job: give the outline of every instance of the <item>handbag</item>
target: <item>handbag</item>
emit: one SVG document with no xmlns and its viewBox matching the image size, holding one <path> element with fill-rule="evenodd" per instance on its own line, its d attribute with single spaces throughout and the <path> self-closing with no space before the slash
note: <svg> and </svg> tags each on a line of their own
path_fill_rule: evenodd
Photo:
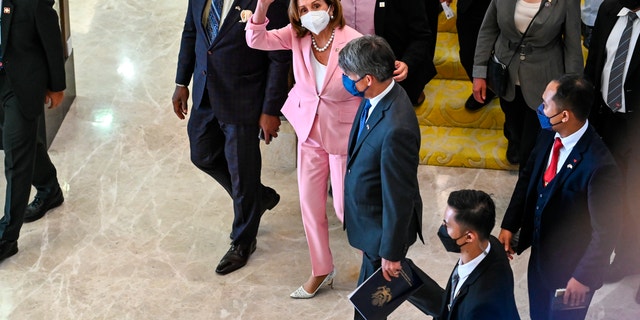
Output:
<svg viewBox="0 0 640 320">
<path fill-rule="evenodd" d="M 508 80 L 508 66 L 500 62 L 497 58 L 493 52 L 492 53 L 487 65 L 487 72 L 486 79 L 487 87 L 497 95 L 500 97 L 504 96 L 506 92 L 506 84 Z"/>
<path fill-rule="evenodd" d="M 487 63 L 487 68 L 486 83 L 488 88 L 501 98 L 506 94 L 507 84 L 509 77 L 508 68 L 517 52 L 515 49 L 514 52 L 507 64 L 500 62 L 496 56 L 494 51 L 491 52 L 490 58 Z M 541 10 L 542 9 L 542 5 L 531 20 L 520 40 L 516 48 L 520 48 L 527 33 L 533 22 Z"/>
</svg>

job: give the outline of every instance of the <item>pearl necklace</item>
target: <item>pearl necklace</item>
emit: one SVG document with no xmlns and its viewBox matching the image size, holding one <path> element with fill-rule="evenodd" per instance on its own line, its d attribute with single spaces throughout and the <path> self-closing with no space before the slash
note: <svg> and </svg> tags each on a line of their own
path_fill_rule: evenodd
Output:
<svg viewBox="0 0 640 320">
<path fill-rule="evenodd" d="M 335 33 L 335 29 L 333 29 L 330 37 L 325 46 L 321 48 L 317 45 L 315 38 L 312 33 L 311 37 L 312 39 L 312 44 L 315 50 L 316 50 L 319 52 L 323 52 L 327 50 L 331 44 L 334 38 Z"/>
</svg>

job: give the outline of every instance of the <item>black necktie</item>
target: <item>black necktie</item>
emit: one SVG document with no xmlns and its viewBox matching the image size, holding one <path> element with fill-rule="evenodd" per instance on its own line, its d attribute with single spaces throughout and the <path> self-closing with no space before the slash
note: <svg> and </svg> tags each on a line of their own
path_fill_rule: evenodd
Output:
<svg viewBox="0 0 640 320">
<path fill-rule="evenodd" d="M 452 305 L 456 295 L 455 294 L 457 285 L 459 280 L 458 267 L 457 265 L 453 272 L 451 282 L 451 293 L 449 303 L 449 307 L 450 309 Z"/>
</svg>

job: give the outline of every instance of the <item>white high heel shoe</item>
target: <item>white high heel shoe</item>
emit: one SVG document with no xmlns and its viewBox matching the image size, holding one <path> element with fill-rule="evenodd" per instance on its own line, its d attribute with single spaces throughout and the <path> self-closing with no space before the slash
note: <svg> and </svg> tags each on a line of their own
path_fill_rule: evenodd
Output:
<svg viewBox="0 0 640 320">
<path fill-rule="evenodd" d="M 336 274 L 335 269 L 330 272 L 316 289 L 313 293 L 309 293 L 301 286 L 293 292 L 290 295 L 291 298 L 298 299 L 309 299 L 314 297 L 320 288 L 326 285 L 330 286 L 333 290 L 333 280 Z"/>
</svg>

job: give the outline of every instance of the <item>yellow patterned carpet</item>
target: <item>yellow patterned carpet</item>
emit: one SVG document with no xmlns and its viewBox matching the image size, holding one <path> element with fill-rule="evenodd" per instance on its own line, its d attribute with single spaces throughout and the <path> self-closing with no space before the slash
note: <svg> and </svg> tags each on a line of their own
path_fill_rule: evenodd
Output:
<svg viewBox="0 0 640 320">
<path fill-rule="evenodd" d="M 502 131 L 504 120 L 504 115 L 500 109 L 497 98 L 487 106 L 476 112 L 469 112 L 465 110 L 464 103 L 471 93 L 472 86 L 464 70 L 459 62 L 458 49 L 458 42 L 455 26 L 455 18 L 447 20 L 442 13 L 439 18 L 438 40 L 434 60 L 438 73 L 435 79 L 431 80 L 424 90 L 426 98 L 424 103 L 416 109 L 422 135 L 422 144 L 420 152 L 421 164 L 433 165 L 493 169 L 516 170 L 517 166 L 510 165 L 505 156 L 507 142 Z M 455 0 L 451 7 L 456 9 Z"/>
</svg>

